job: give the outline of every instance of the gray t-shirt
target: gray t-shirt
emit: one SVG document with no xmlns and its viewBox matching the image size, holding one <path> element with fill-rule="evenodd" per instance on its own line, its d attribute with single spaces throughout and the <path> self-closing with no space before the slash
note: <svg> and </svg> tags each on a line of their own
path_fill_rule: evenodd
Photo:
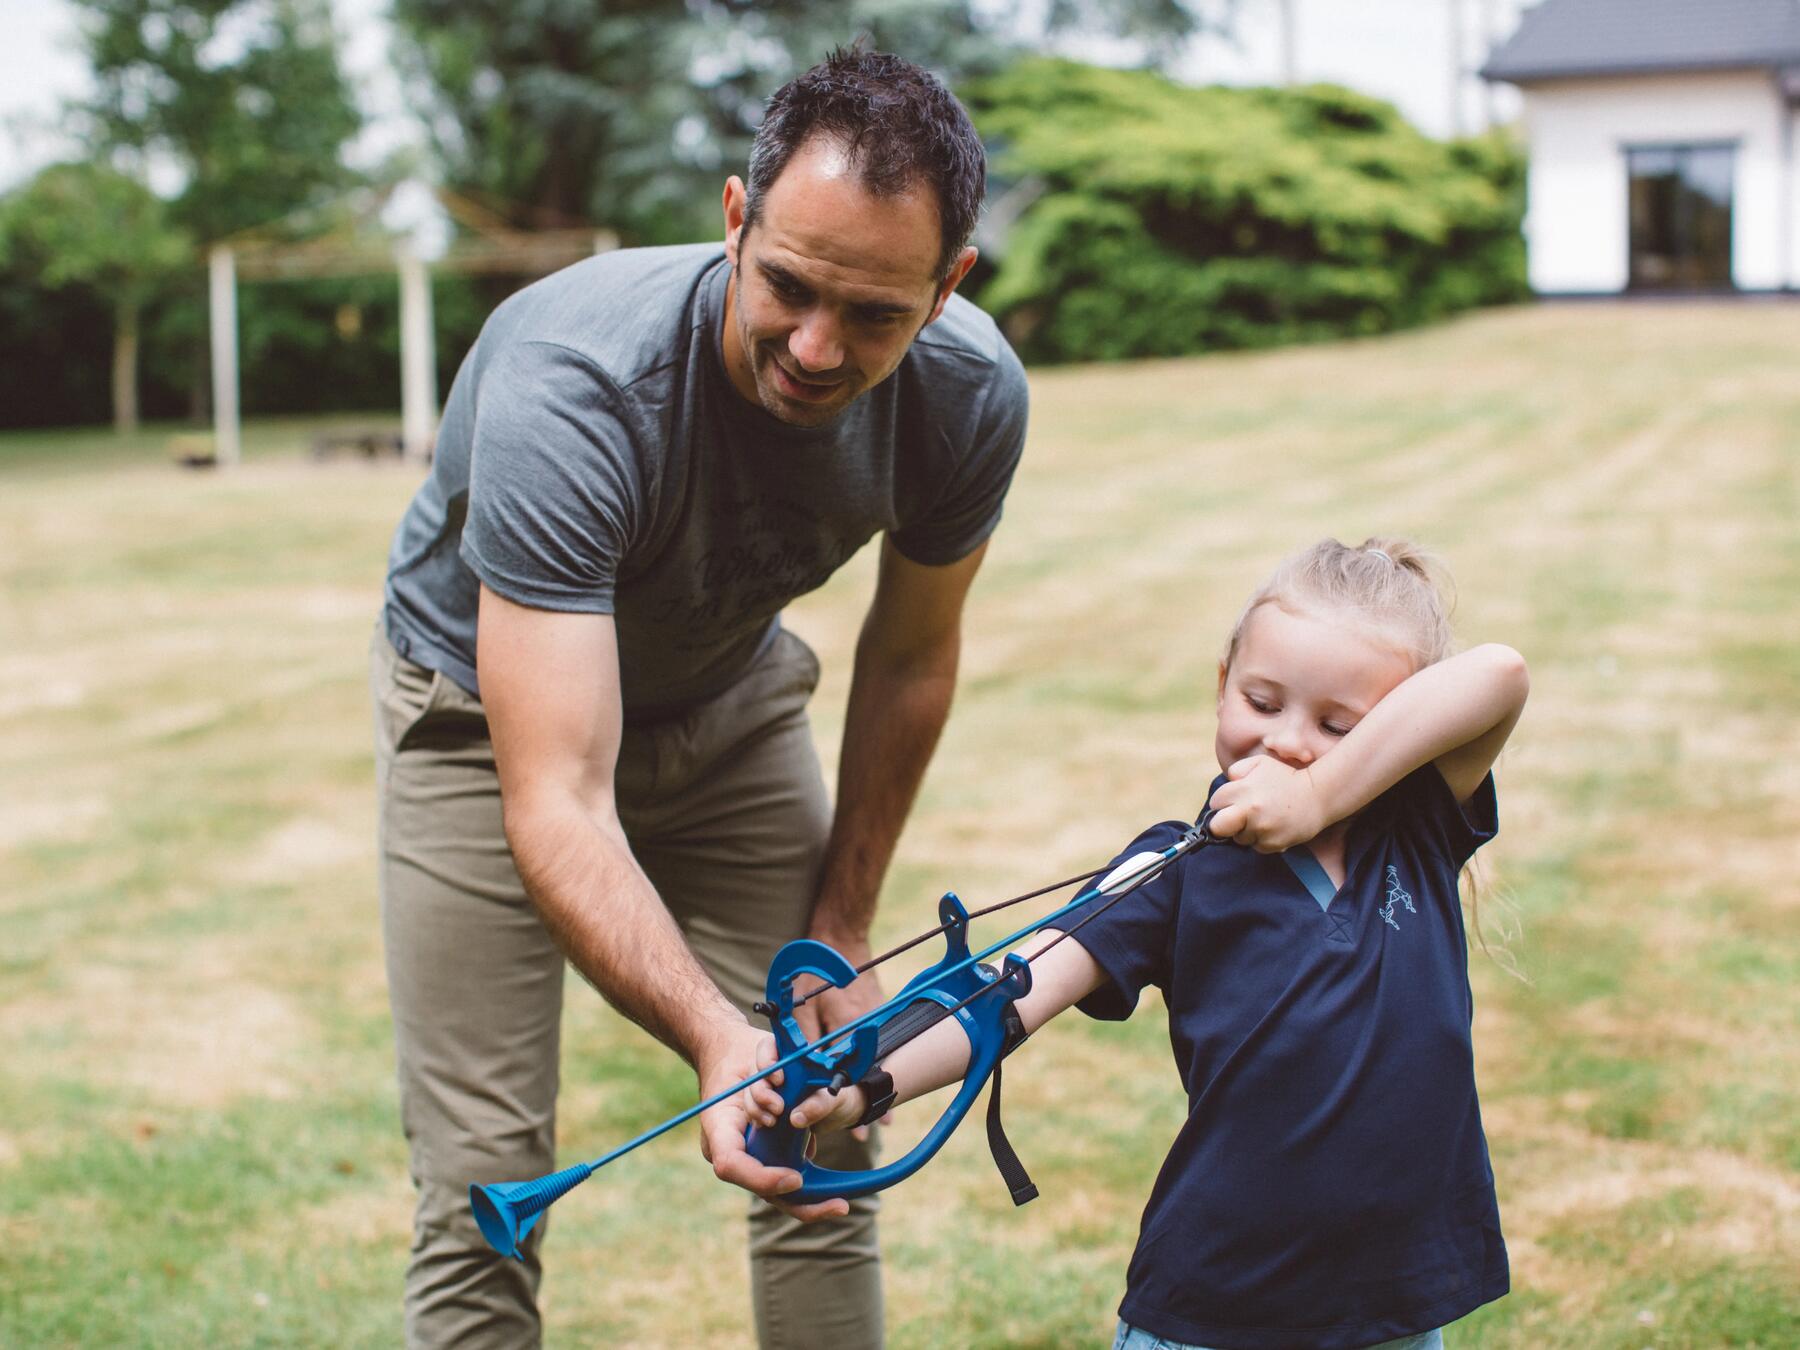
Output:
<svg viewBox="0 0 1800 1350">
<path fill-rule="evenodd" d="M 988 316 L 957 296 L 918 337 L 896 371 L 823 428 L 792 428 L 741 397 L 726 375 L 721 346 L 724 295 L 732 273 L 718 244 L 614 251 L 577 264 L 518 292 L 495 311 L 460 370 L 445 406 L 433 469 L 399 524 L 390 554 L 385 613 L 388 635 L 402 654 L 479 694 L 475 664 L 478 581 L 510 600 L 536 608 L 615 615 L 625 716 L 637 722 L 673 714 L 725 689 L 772 640 L 785 602 L 816 588 L 878 531 L 912 561 L 939 566 L 966 556 L 993 531 L 1022 447 L 1028 402 L 1024 371 Z"/>
</svg>

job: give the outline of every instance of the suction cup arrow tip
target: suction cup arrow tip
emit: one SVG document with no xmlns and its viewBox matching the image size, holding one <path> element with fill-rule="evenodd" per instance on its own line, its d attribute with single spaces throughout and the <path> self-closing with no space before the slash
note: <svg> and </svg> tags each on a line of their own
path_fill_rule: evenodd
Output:
<svg viewBox="0 0 1800 1350">
<path fill-rule="evenodd" d="M 484 1237 L 497 1252 L 523 1261 L 520 1246 L 550 1204 L 591 1175 L 592 1168 L 585 1163 L 528 1181 L 481 1184 L 473 1182 L 469 1188 L 470 1205 L 478 1226 Z"/>
<path fill-rule="evenodd" d="M 471 1183 L 469 1194 L 472 1211 L 482 1235 L 498 1253 L 520 1260 L 524 1259 L 518 1245 L 536 1221 L 537 1215 L 526 1217 L 522 1224 L 510 1195 L 521 1183 L 484 1185 Z"/>
</svg>

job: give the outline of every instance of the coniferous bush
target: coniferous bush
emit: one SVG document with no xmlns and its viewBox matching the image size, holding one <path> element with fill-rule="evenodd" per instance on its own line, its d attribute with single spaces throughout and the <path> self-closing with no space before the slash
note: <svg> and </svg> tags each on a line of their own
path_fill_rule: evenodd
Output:
<svg viewBox="0 0 1800 1350">
<path fill-rule="evenodd" d="M 1385 102 L 1328 84 L 1293 89 L 1189 87 L 1148 72 L 1100 68 L 1059 60 L 1031 60 L 961 90 L 992 152 L 997 187 L 1038 195 L 1010 226 L 995 272 L 979 295 L 1026 359 L 1044 362 L 1159 356 L 1383 332 L 1527 295 L 1522 234 L 1524 165 L 1521 152 L 1501 134 L 1447 143 L 1427 138 Z"/>
</svg>

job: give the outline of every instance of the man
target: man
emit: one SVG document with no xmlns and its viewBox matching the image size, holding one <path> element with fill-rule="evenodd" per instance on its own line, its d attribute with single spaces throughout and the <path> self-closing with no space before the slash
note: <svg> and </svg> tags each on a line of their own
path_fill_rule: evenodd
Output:
<svg viewBox="0 0 1800 1350">
<path fill-rule="evenodd" d="M 952 292 L 970 267 L 986 160 L 962 107 L 930 76 L 899 58 L 838 52 L 775 94 L 755 142 L 747 182 L 724 187 L 725 246 L 627 250 L 586 261 L 525 290 L 497 309 L 461 370 L 446 404 L 433 472 L 398 528 L 375 650 L 383 919 L 405 1125 L 419 1198 L 407 1285 L 407 1333 L 414 1344 L 533 1344 L 542 1222 L 515 1264 L 488 1250 L 467 1211 L 466 1185 L 551 1171 L 563 955 L 615 1006 L 692 1063 L 706 1095 L 754 1071 L 761 1031 L 745 1018 L 776 949 L 809 935 L 862 962 L 884 870 L 952 700 L 962 607 L 1019 456 L 1027 414 L 1024 373 L 989 319 Z M 753 1290 L 763 1346 L 879 1346 L 882 1335 L 874 1198 L 782 1209 L 757 1201 L 751 1220 Z M 858 644 L 833 811 L 804 714 L 818 663 L 779 622 L 786 601 L 814 589 L 874 534 L 884 534 L 876 589 Z M 773 1200 L 795 1175 L 759 1165 L 743 1151 L 744 1112 L 735 1098 L 702 1117 L 703 1148 L 718 1174 Z M 825 1028 L 845 1023 L 881 997 L 871 976 L 809 1005 Z M 838 1168 L 871 1166 L 872 1143 L 839 1135 L 821 1159 Z"/>
</svg>

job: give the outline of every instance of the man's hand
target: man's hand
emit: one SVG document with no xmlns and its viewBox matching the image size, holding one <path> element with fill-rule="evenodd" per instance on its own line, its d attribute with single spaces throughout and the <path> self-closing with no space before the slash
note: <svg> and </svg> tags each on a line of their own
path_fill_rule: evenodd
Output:
<svg viewBox="0 0 1800 1350">
<path fill-rule="evenodd" d="M 1208 826 L 1214 837 L 1231 839 L 1265 853 L 1279 852 L 1314 839 L 1330 822 L 1312 775 L 1306 769 L 1296 770 L 1272 757 L 1258 754 L 1233 763 L 1227 771 L 1230 781 L 1215 791 L 1210 802 L 1215 812 Z"/>
<path fill-rule="evenodd" d="M 792 1169 L 773 1167 L 760 1163 L 746 1151 L 744 1136 L 751 1119 L 744 1094 L 739 1092 L 700 1115 L 702 1151 L 719 1179 L 735 1184 L 772 1203 L 797 1218 L 808 1221 L 848 1215 L 849 1202 L 841 1197 L 805 1204 L 787 1202 L 781 1197 L 802 1185 L 800 1174 Z M 744 1023 L 713 1041 L 701 1056 L 698 1072 L 702 1097 L 712 1096 L 773 1062 L 773 1037 Z"/>
</svg>

